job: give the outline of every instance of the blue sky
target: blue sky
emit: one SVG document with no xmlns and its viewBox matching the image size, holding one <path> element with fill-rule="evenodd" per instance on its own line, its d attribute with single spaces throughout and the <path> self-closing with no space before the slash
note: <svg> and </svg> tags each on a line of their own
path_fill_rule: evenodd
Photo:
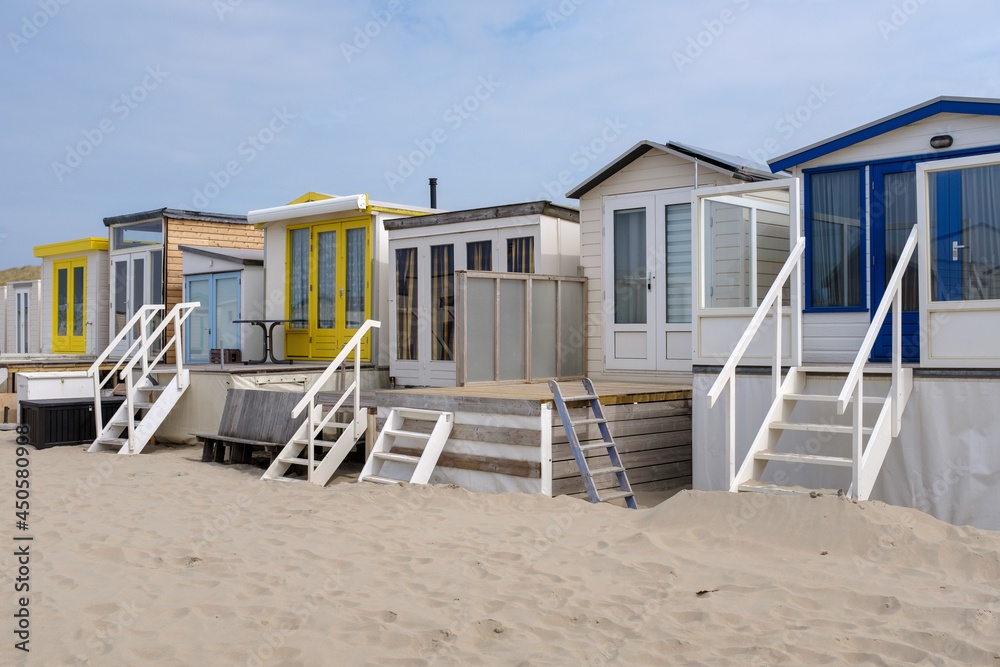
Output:
<svg viewBox="0 0 1000 667">
<path fill-rule="evenodd" d="M 0 268 L 33 263 L 32 246 L 105 234 L 102 218 L 163 207 L 236 213 L 283 204 L 310 190 L 336 194 L 368 193 L 375 200 L 427 206 L 427 177 L 439 178 L 439 206 L 451 210 L 548 198 L 567 204 L 563 193 L 642 139 L 678 141 L 760 160 L 773 157 L 940 95 L 1000 97 L 1000 4 L 987 0 L 744 0 L 678 1 L 518 0 L 488 3 L 435 0 L 348 2 L 249 0 L 101 0 L 6 0 L 0 9 L 3 32 L 0 152 Z"/>
</svg>

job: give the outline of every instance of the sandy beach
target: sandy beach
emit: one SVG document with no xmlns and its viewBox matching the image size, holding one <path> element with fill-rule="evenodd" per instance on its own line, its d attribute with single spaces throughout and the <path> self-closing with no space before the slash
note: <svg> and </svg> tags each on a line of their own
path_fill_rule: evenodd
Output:
<svg viewBox="0 0 1000 667">
<path fill-rule="evenodd" d="M 0 663 L 35 665 L 425 665 L 438 664 L 569 665 L 1000 664 L 1000 533 L 947 525 L 916 511 L 828 496 L 795 498 L 685 491 L 654 507 L 635 511 L 573 499 L 513 494 L 472 494 L 458 487 L 357 485 L 343 476 L 325 489 L 303 483 L 263 483 L 256 468 L 201 463 L 199 448 L 163 446 L 134 457 L 86 453 L 84 446 L 30 451 L 30 528 L 15 530 L 15 434 L 0 433 L 0 477 L 4 502 L 3 611 L 9 629 L 21 594 L 14 591 L 18 560 L 11 545 L 30 544 L 30 654 L 15 649 L 16 636 L 6 630 Z"/>
</svg>

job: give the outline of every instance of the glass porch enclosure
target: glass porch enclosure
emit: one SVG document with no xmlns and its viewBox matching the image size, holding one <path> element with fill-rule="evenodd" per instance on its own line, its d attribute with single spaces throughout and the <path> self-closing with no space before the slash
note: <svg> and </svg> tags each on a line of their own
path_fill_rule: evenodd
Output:
<svg viewBox="0 0 1000 667">
<path fill-rule="evenodd" d="M 717 364 L 727 360 L 753 315 L 784 265 L 801 234 L 798 180 L 793 178 L 751 184 L 699 189 L 694 194 L 696 248 L 693 273 L 697 280 L 694 363 Z M 801 359 L 802 280 L 800 263 L 797 277 L 789 281 L 782 290 L 782 356 L 786 364 Z M 761 329 L 770 329 L 772 335 L 758 335 L 744 356 L 746 362 L 770 365 L 773 354 L 773 315 L 766 320 Z"/>
<path fill-rule="evenodd" d="M 922 366 L 966 368 L 1000 368 L 1000 349 L 997 345 L 995 332 L 1000 331 L 1000 155 L 994 154 L 922 163 L 917 165 L 917 218 L 921 231 L 918 251 L 920 258 L 920 312 L 922 336 L 920 342 Z"/>
</svg>

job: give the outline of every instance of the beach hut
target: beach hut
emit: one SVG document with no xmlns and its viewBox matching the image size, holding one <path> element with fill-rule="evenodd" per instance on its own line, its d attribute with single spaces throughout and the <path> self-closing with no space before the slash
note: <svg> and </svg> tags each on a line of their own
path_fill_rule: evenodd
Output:
<svg viewBox="0 0 1000 667">
<path fill-rule="evenodd" d="M 109 229 L 110 289 L 110 322 L 109 339 L 113 339 L 136 312 L 145 304 L 164 304 L 167 312 L 184 298 L 185 281 L 183 267 L 184 258 L 181 246 L 263 251 L 263 234 L 248 223 L 246 216 L 161 208 L 142 212 L 104 218 L 104 223 Z M 130 331 L 114 352 L 121 355 L 132 342 Z"/>
<path fill-rule="evenodd" d="M 436 212 L 432 209 L 372 201 L 365 194 L 338 197 L 310 191 L 286 205 L 249 212 L 247 217 L 266 237 L 264 318 L 281 321 L 271 343 L 276 356 L 294 360 L 329 360 L 334 358 L 367 319 L 388 321 L 389 266 L 386 221 L 398 218 L 409 218 Z M 388 337 L 376 330 L 364 340 L 361 355 L 367 369 L 386 371 L 389 364 Z"/>
<path fill-rule="evenodd" d="M 41 280 L 17 281 L 2 287 L 0 298 L 3 307 L 1 321 L 4 334 L 2 353 L 10 355 L 37 355 L 42 351 L 41 298 Z"/>
<path fill-rule="evenodd" d="M 238 321 L 264 318 L 262 296 L 264 292 L 263 250 L 181 245 L 185 302 L 197 302 L 202 305 L 193 311 L 185 327 L 185 354 L 187 363 L 208 363 L 213 360 L 212 350 L 218 350 L 219 361 L 223 361 L 224 350 L 239 350 L 241 359 L 250 361 L 258 357 L 263 345 L 263 333 L 260 328 Z"/>
<path fill-rule="evenodd" d="M 34 247 L 34 256 L 42 259 L 41 299 L 41 353 L 46 354 L 96 355 L 108 345 L 109 305 L 110 301 L 107 288 L 109 271 L 108 238 L 92 237 Z M 15 314 L 23 308 L 23 304 L 14 303 Z"/>
<path fill-rule="evenodd" d="M 770 167 L 791 177 L 769 183 L 708 189 L 695 194 L 694 480 L 695 488 L 790 492 L 794 486 L 820 487 L 922 509 L 953 523 L 1000 529 L 1000 455 L 995 434 L 1000 431 L 1000 345 L 995 334 L 1000 328 L 1000 99 L 939 97 L 771 160 Z M 730 234 L 747 240 L 737 255 L 723 256 Z"/>
<path fill-rule="evenodd" d="M 388 239 L 392 290 L 389 294 L 389 372 L 395 384 L 401 386 L 455 386 L 459 351 L 456 326 L 457 272 L 493 272 L 577 277 L 579 267 L 579 217 L 578 210 L 544 201 L 480 208 L 387 220 Z M 508 358 L 516 362 L 516 355 Z"/>
<path fill-rule="evenodd" d="M 580 202 L 581 260 L 588 283 L 587 302 L 588 327 L 586 360 L 588 376 L 616 381 L 670 379 L 687 381 L 691 371 L 692 339 L 691 261 L 692 247 L 691 193 L 701 188 L 770 180 L 775 177 L 766 166 L 733 156 L 674 142 L 641 141 L 566 194 Z"/>
</svg>

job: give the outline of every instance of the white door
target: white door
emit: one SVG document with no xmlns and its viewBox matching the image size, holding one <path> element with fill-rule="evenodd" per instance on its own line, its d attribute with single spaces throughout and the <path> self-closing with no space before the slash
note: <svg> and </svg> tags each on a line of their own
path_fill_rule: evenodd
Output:
<svg viewBox="0 0 1000 667">
<path fill-rule="evenodd" d="M 119 254 L 111 257 L 112 309 L 111 336 L 116 336 L 137 311 L 144 305 L 163 303 L 162 274 L 162 249 Z M 116 350 L 116 354 L 122 354 L 140 334 L 139 329 L 134 327 L 126 336 L 122 343 Z M 156 318 L 154 325 L 160 320 Z"/>
<path fill-rule="evenodd" d="M 22 354 L 29 354 L 29 291 L 26 289 L 19 289 L 15 291 L 16 306 L 15 315 L 15 353 Z"/>
<path fill-rule="evenodd" d="M 691 241 L 692 237 L 690 189 L 608 197 L 604 198 L 605 278 L 605 366 L 609 370 L 688 371 L 691 367 Z"/>
</svg>

